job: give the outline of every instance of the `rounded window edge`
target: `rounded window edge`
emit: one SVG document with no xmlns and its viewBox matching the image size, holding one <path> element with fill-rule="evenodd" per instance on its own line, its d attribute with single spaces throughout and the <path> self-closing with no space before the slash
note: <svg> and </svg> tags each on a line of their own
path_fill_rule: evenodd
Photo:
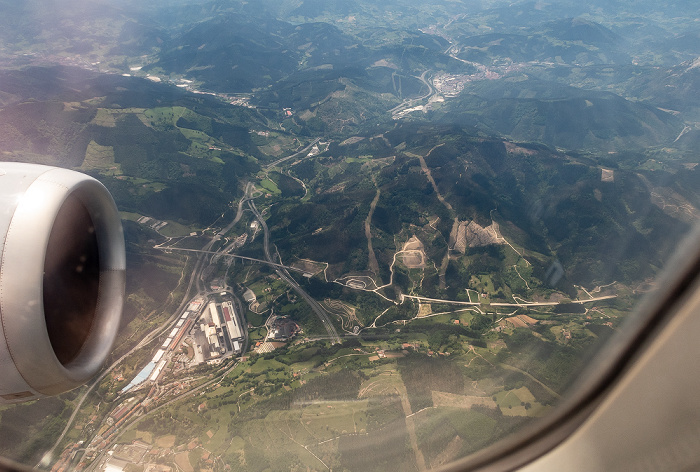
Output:
<svg viewBox="0 0 700 472">
<path fill-rule="evenodd" d="M 497 442 L 468 456 L 457 460 L 438 469 L 442 472 L 472 471 L 489 472 L 518 470 L 550 452 L 572 435 L 595 412 L 597 408 L 685 304 L 697 288 L 693 286 L 700 280 L 700 225 L 696 225 L 680 244 L 656 281 L 656 288 L 640 299 L 635 308 L 620 327 L 619 332 L 608 340 L 594 355 L 577 380 L 562 394 L 562 402 L 550 413 L 539 420 L 516 431 Z"/>
</svg>

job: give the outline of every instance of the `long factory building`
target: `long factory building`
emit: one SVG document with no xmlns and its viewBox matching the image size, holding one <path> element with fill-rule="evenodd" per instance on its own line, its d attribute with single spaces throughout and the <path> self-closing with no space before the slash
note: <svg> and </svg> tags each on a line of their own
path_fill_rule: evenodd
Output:
<svg viewBox="0 0 700 472">
<path fill-rule="evenodd" d="M 239 319 L 236 313 L 232 302 L 228 301 L 221 304 L 209 303 L 200 320 L 200 329 L 204 332 L 209 343 L 210 358 L 219 357 L 227 351 L 231 351 L 237 354 L 241 353 L 241 344 L 244 338 Z M 151 360 L 121 392 L 126 392 L 140 385 L 147 380 L 156 381 L 160 375 L 168 360 L 164 356 L 166 352 L 176 349 L 181 340 L 192 326 L 194 322 L 190 317 L 191 311 L 186 311 L 181 316 Z"/>
<path fill-rule="evenodd" d="M 192 320 L 187 320 L 191 312 L 187 311 L 178 320 L 175 327 L 171 330 L 168 337 L 156 352 L 152 359 L 121 392 L 126 392 L 140 385 L 146 380 L 156 381 L 168 361 L 164 357 L 165 353 L 170 350 L 174 350 L 180 341 L 192 324 Z"/>
<path fill-rule="evenodd" d="M 219 305 L 214 302 L 209 303 L 205 312 L 205 316 L 200 321 L 200 328 L 205 334 L 209 343 L 210 357 L 215 357 L 228 351 L 232 351 L 236 353 L 241 353 L 241 343 L 243 336 L 238 317 L 234 309 L 232 302 L 228 301 Z"/>
</svg>

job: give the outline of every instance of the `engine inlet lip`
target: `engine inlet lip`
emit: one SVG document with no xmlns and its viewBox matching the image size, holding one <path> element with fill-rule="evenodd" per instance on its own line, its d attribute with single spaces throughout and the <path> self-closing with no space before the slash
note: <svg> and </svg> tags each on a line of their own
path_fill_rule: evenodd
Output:
<svg viewBox="0 0 700 472">
<path fill-rule="evenodd" d="M 7 347 L 19 374 L 32 389 L 41 394 L 54 395 L 79 386 L 97 373 L 109 354 L 119 326 L 124 297 L 125 275 L 125 249 L 120 218 L 112 197 L 103 185 L 93 178 L 75 172 L 48 167 L 27 189 L 18 201 L 5 239 L 0 277 L 0 312 Z M 57 215 L 69 196 L 77 198 L 86 209 L 94 226 L 99 258 L 99 284 L 95 313 L 91 329 L 75 357 L 64 364 L 55 356 L 45 324 L 43 298 L 43 275 L 48 241 Z"/>
</svg>

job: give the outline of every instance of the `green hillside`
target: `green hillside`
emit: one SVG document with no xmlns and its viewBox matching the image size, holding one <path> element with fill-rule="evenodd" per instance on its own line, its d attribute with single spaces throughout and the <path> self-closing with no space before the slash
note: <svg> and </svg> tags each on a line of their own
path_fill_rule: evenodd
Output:
<svg viewBox="0 0 700 472">
<path fill-rule="evenodd" d="M 670 144 L 678 135 L 683 128 L 683 121 L 672 114 L 646 104 L 626 100 L 612 93 L 583 90 L 535 80 L 476 82 L 465 89 L 459 97 L 437 112 L 435 119 L 441 122 L 475 126 L 489 132 L 496 132 L 516 140 L 537 141 L 565 149 L 595 149 L 609 151 L 628 149 L 639 149 L 651 146 Z"/>
</svg>

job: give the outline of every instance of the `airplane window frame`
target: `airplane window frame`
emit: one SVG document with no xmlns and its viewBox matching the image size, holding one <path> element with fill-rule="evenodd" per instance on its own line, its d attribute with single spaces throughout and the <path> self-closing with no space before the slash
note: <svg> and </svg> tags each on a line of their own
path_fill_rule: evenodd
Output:
<svg viewBox="0 0 700 472">
<path fill-rule="evenodd" d="M 489 472 L 517 470 L 541 457 L 569 438 L 592 414 L 679 311 L 693 293 L 700 278 L 700 225 L 695 225 L 689 233 L 681 242 L 656 282 L 657 288 L 640 299 L 635 310 L 627 317 L 617 334 L 609 339 L 595 354 L 576 382 L 562 396 L 562 402 L 550 413 L 538 421 L 524 427 L 492 445 L 441 468 L 444 472 L 470 471 Z"/>
<path fill-rule="evenodd" d="M 563 391 L 561 401 L 542 418 L 517 428 L 493 444 L 443 466 L 439 470 L 484 471 L 516 470 L 540 458 L 570 437 L 596 410 L 620 381 L 679 311 L 691 294 L 700 291 L 697 287 L 700 280 L 700 224 L 695 224 L 660 270 L 654 281 L 656 288 L 650 293 L 640 296 L 616 333 L 598 347 L 586 362 L 586 366 L 572 385 Z M 34 470 L 29 466 L 4 457 L 0 456 L 0 472 L 7 470 Z"/>
</svg>

